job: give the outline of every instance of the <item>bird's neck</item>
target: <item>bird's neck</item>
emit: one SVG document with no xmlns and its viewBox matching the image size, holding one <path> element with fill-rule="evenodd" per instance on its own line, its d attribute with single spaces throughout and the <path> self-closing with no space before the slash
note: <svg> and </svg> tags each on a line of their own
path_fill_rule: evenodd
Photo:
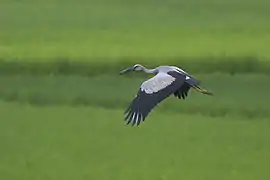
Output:
<svg viewBox="0 0 270 180">
<path fill-rule="evenodd" d="M 146 73 L 153 74 L 157 73 L 157 70 L 155 69 L 148 69 L 144 67 L 143 66 L 143 71 Z"/>
</svg>

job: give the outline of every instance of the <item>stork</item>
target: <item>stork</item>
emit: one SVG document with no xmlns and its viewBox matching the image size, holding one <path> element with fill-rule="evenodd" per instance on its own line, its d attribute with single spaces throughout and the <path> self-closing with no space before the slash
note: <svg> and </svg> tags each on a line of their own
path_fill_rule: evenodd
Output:
<svg viewBox="0 0 270 180">
<path fill-rule="evenodd" d="M 137 94 L 125 112 L 125 120 L 127 125 L 131 123 L 133 127 L 136 123 L 138 127 L 141 122 L 145 120 L 148 115 L 156 105 L 173 94 L 176 97 L 180 99 L 185 99 L 188 95 L 190 88 L 192 88 L 199 92 L 203 94 L 209 95 L 213 95 L 213 93 L 200 87 L 200 82 L 196 79 L 183 70 L 175 66 L 159 66 L 154 69 L 148 69 L 140 64 L 135 64 L 134 66 L 126 68 L 120 72 L 121 75 L 128 72 L 137 71 L 142 71 L 146 73 L 154 74 L 155 76 L 149 79 L 142 83 Z"/>
</svg>

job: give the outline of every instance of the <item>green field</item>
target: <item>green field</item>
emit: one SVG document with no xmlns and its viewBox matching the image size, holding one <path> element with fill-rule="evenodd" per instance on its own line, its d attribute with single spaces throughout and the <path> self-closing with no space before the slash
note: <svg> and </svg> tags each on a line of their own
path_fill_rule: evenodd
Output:
<svg viewBox="0 0 270 180">
<path fill-rule="evenodd" d="M 109 75 L 92 77 L 70 76 L 21 76 L 4 76 L 0 77 L 0 82 L 2 86 L 0 90 L 0 98 L 5 101 L 12 102 L 29 103 L 36 106 L 66 105 L 73 106 L 85 106 L 100 107 L 112 109 L 120 109 L 124 110 L 137 92 L 140 84 L 149 76 L 135 78 L 134 76 L 107 76 Z M 214 74 L 208 75 L 196 75 L 196 77 L 202 81 L 202 86 L 214 92 L 215 97 L 209 97 L 199 94 L 195 91 L 191 91 L 190 97 L 185 102 L 177 100 L 173 97 L 168 99 L 158 106 L 158 109 L 174 113 L 199 114 L 216 117 L 220 116 L 233 115 L 241 116 L 248 119 L 259 118 L 270 118 L 270 111 L 268 95 L 270 89 L 270 85 L 265 82 L 269 81 L 269 76 L 265 75 L 236 75 Z"/>
<path fill-rule="evenodd" d="M 231 56 L 236 57 L 249 56 L 264 60 L 269 59 L 270 33 L 270 3 L 266 0 L 250 0 L 246 1 L 240 0 L 219 1 L 213 0 L 200 0 L 183 1 L 171 0 L 167 1 L 157 0 L 138 1 L 126 0 L 103 1 L 95 0 L 79 0 L 75 3 L 70 0 L 55 0 L 39 1 L 27 0 L 22 2 L 15 0 L 5 0 L 0 2 L 0 21 L 1 25 L 0 34 L 0 58 L 7 59 L 51 60 L 61 57 L 76 59 L 84 59 L 102 57 L 112 61 L 118 58 L 134 57 L 138 58 L 143 57 L 157 58 L 180 57 L 194 58 Z"/>
<path fill-rule="evenodd" d="M 125 64 L 141 63 L 150 65 L 169 64 L 181 65 L 195 72 L 211 72 L 216 70 L 226 72 L 257 72 L 270 74 L 269 52 L 270 40 L 270 3 L 265 0 L 250 0 L 246 1 L 240 0 L 221 1 L 211 0 L 204 0 L 180 1 L 172 0 L 166 1 L 156 0 L 138 1 L 124 0 L 104 1 L 96 0 L 84 1 L 57 0 L 39 1 L 27 0 L 22 2 L 15 0 L 2 0 L 0 4 L 0 61 L 0 68 L 1 72 L 18 72 L 22 69 L 10 70 L 10 65 L 5 63 L 15 61 L 22 64 L 26 62 L 42 63 L 69 61 L 80 64 L 83 62 L 89 64 L 88 68 L 91 73 L 99 63 L 98 69 L 105 64 L 113 65 L 115 71 Z M 67 68 L 53 64 L 48 70 Z M 26 66 L 36 70 L 38 68 L 33 64 Z M 35 72 L 42 72 L 43 63 Z"/>
<path fill-rule="evenodd" d="M 233 75 L 216 74 L 214 75 L 196 75 L 199 79 L 203 79 L 204 85 L 215 92 L 215 97 L 205 96 L 192 91 L 189 98 L 184 101 L 171 97 L 155 109 L 144 122 L 138 127 L 125 126 L 123 119 L 123 112 L 136 92 L 139 84 L 147 77 L 133 78 L 130 82 L 131 77 L 103 76 L 90 77 L 72 76 L 1 76 L 0 81 L 2 87 L 0 91 L 1 100 L 0 109 L 2 117 L 0 124 L 0 137 L 1 141 L 0 158 L 0 175 L 2 179 L 115 179 L 205 179 L 209 180 L 222 179 L 253 179 L 258 179 L 266 180 L 270 178 L 269 168 L 270 162 L 270 130 L 270 110 L 268 104 L 268 94 L 270 87 L 266 82 L 270 77 L 262 75 Z"/>
<path fill-rule="evenodd" d="M 268 120 L 247 121 L 241 118 L 212 118 L 193 115 L 169 114 L 156 113 L 138 128 L 125 127 L 120 120 L 122 111 L 93 108 L 49 107 L 44 108 L 16 105 L 0 104 L 2 117 L 0 129 L 1 149 L 1 164 L 0 169 L 1 179 L 34 179 L 48 179 L 52 180 L 67 179 L 129 179 L 133 180 L 138 179 L 146 180 L 153 179 L 201 179 L 214 180 L 219 179 L 248 180 L 259 179 L 266 180 L 270 178 L 269 169 L 270 155 L 269 130 L 270 124 Z"/>
<path fill-rule="evenodd" d="M 270 180 L 270 108 L 269 104 L 270 80 L 270 2 L 265 0 L 189 0 L 166 0 L 135 0 L 81 0 L 77 1 L 61 0 L 33 1 L 1 0 L 0 5 L 0 133 L 0 180 L 81 180 L 85 179 L 116 180 L 166 180 L 173 179 L 198 180 Z M 122 76 L 117 75 L 121 69 L 135 63 L 140 63 L 150 68 L 161 64 L 178 65 L 199 79 L 203 87 L 212 91 L 215 95 L 209 98 L 192 90 L 185 101 L 171 97 L 154 109 L 144 123 L 137 127 L 126 126 L 122 114 L 136 93 L 141 83 L 150 76 L 139 73 Z"/>
</svg>

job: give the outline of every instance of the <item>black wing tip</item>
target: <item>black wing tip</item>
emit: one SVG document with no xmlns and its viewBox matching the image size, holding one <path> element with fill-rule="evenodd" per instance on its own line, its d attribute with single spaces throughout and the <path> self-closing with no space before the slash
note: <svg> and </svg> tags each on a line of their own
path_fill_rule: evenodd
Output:
<svg viewBox="0 0 270 180">
<path fill-rule="evenodd" d="M 136 125 L 137 127 L 142 123 L 140 122 L 145 121 L 145 117 L 146 118 L 142 113 L 129 111 L 130 112 L 125 113 L 127 114 L 124 119 L 124 121 L 128 121 L 126 122 L 126 126 L 131 125 L 132 127 Z"/>
</svg>

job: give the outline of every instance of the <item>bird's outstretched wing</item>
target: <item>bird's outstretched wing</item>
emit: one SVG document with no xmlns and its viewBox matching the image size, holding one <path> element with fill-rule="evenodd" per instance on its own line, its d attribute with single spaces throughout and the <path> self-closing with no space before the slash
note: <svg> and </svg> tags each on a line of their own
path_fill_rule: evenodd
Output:
<svg viewBox="0 0 270 180">
<path fill-rule="evenodd" d="M 180 99 L 185 99 L 188 95 L 189 91 L 191 87 L 186 81 L 179 89 L 174 92 L 174 96 L 179 98 Z"/>
<path fill-rule="evenodd" d="M 159 73 L 155 76 L 148 80 L 143 83 L 142 84 L 136 96 L 133 100 L 132 102 L 125 112 L 126 117 L 125 118 L 125 122 L 126 120 L 129 125 L 132 121 L 132 126 L 136 125 L 135 124 L 139 125 L 142 119 L 143 120 L 143 122 L 150 112 L 155 106 L 173 93 L 183 85 L 185 81 L 186 76 L 180 73 L 173 71 L 170 72 L 166 73 Z"/>
</svg>

